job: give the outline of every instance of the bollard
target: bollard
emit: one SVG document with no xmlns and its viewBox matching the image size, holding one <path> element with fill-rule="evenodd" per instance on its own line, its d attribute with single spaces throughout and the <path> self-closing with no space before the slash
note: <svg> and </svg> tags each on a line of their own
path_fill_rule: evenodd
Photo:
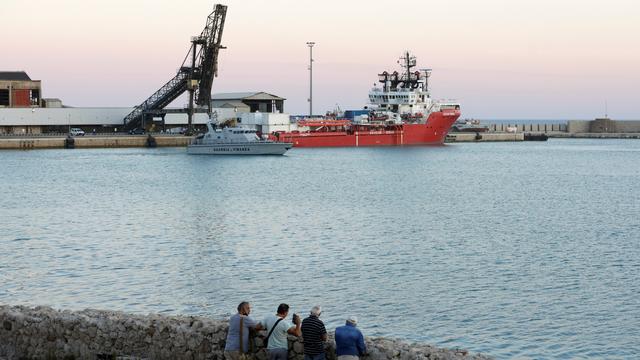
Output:
<svg viewBox="0 0 640 360">
<path fill-rule="evenodd" d="M 146 141 L 146 146 L 149 148 L 153 148 L 157 147 L 157 143 L 155 138 L 149 134 Z"/>
<path fill-rule="evenodd" d="M 75 139 L 70 135 L 68 135 L 66 139 L 65 137 L 64 148 L 69 149 L 74 149 L 75 147 Z"/>
</svg>

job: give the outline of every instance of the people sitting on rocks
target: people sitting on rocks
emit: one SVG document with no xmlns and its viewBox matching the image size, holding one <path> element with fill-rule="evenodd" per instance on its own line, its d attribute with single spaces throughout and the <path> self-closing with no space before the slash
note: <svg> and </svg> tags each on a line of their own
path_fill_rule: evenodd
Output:
<svg viewBox="0 0 640 360">
<path fill-rule="evenodd" d="M 322 311 L 320 306 L 314 306 L 311 310 L 309 316 L 302 321 L 301 329 L 304 347 L 304 360 L 325 360 L 325 343 L 327 340 L 327 332 L 323 322 L 319 318 Z"/>
<path fill-rule="evenodd" d="M 224 354 L 226 360 L 239 360 L 244 358 L 249 349 L 249 337 L 250 329 L 261 330 L 263 327 L 261 323 L 250 317 L 251 307 L 249 302 L 243 301 L 237 306 L 237 314 L 230 317 L 228 330 Z"/>
<path fill-rule="evenodd" d="M 301 335 L 301 322 L 299 316 L 296 314 L 293 315 L 293 325 L 288 321 L 286 320 L 289 310 L 289 306 L 283 303 L 278 306 L 277 314 L 267 316 L 263 321 L 267 335 L 266 341 L 267 343 L 267 349 L 270 360 L 288 360 L 288 342 L 287 335 L 289 334 L 300 337 Z"/>
<path fill-rule="evenodd" d="M 350 316 L 346 321 L 344 326 L 337 327 L 335 331 L 336 353 L 338 360 L 357 360 L 366 354 L 366 348 L 363 335 L 357 327 L 357 318 L 354 316 Z"/>
</svg>

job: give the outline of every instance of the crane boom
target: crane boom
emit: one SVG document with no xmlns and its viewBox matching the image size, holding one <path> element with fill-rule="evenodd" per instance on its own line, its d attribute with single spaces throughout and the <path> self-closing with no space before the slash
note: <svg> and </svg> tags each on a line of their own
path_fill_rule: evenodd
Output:
<svg viewBox="0 0 640 360">
<path fill-rule="evenodd" d="M 150 113 L 156 113 L 167 106 L 186 91 L 190 91 L 190 105 L 188 111 L 190 121 L 194 110 L 191 102 L 195 96 L 196 103 L 200 106 L 206 106 L 210 113 L 211 93 L 213 79 L 217 76 L 218 68 L 218 58 L 219 50 L 225 48 L 220 45 L 226 16 L 227 6 L 216 4 L 212 13 L 208 16 L 206 25 L 201 34 L 192 39 L 189 51 L 176 75 L 169 81 L 139 105 L 135 107 L 133 111 L 124 118 L 124 126 L 126 130 L 144 126 L 146 116 Z M 191 64 L 186 64 L 192 58 Z"/>
</svg>

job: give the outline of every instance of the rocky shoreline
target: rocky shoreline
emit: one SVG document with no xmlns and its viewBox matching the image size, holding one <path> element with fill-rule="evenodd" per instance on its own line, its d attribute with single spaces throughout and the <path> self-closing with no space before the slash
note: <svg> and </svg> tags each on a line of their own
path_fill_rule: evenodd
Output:
<svg viewBox="0 0 640 360">
<path fill-rule="evenodd" d="M 227 322 L 203 317 L 190 316 L 136 315 L 121 312 L 94 310 L 72 311 L 61 311 L 46 307 L 34 307 L 0 305 L 0 359 L 151 359 L 224 359 L 223 353 L 227 329 Z M 363 358 L 372 360 L 411 359 L 472 359 L 483 360 L 492 358 L 482 354 L 469 354 L 466 350 L 437 348 L 429 345 L 376 337 L 366 337 L 368 355 Z M 301 339 L 289 336 L 289 359 L 303 360 L 303 344 Z M 263 333 L 256 333 L 252 345 L 252 357 L 258 360 L 266 360 L 267 356 L 262 344 Z M 327 360 L 335 360 L 335 345 L 331 333 L 327 345 Z"/>
</svg>

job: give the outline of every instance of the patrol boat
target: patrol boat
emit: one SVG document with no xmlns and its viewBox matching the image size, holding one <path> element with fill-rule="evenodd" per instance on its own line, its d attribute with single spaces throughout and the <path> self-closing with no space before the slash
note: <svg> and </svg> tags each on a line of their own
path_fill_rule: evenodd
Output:
<svg viewBox="0 0 640 360">
<path fill-rule="evenodd" d="M 207 133 L 196 136 L 187 149 L 187 154 L 210 155 L 282 155 L 292 147 L 292 143 L 281 142 L 269 140 L 263 140 L 258 134 L 256 130 L 239 127 L 214 128 L 211 121 L 207 121 Z"/>
</svg>

